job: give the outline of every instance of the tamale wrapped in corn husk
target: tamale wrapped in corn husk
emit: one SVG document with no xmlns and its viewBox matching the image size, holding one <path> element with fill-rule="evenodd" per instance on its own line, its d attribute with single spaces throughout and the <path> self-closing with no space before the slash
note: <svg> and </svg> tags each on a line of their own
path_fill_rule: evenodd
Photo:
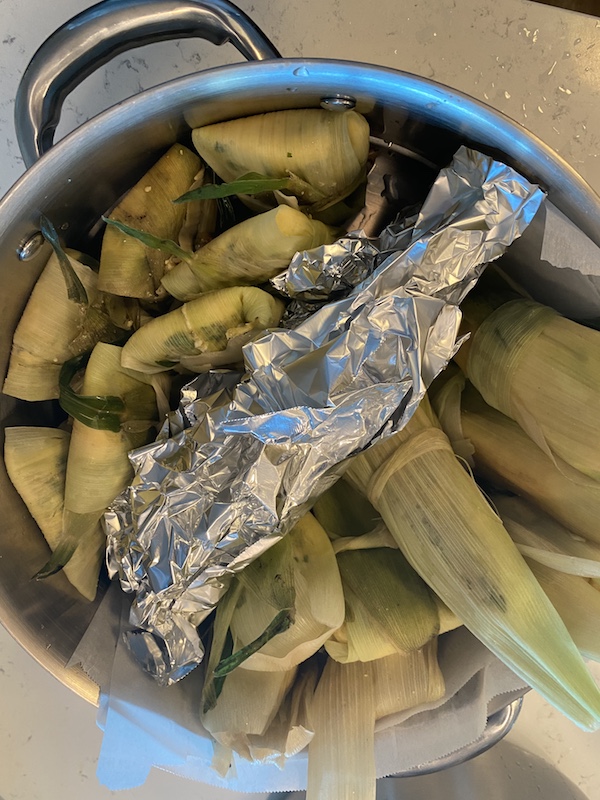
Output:
<svg viewBox="0 0 600 800">
<path fill-rule="evenodd" d="M 600 546 L 574 534 L 554 519 L 518 496 L 495 493 L 490 494 L 490 499 L 511 536 L 529 563 L 534 560 L 556 570 L 586 578 L 600 579 Z"/>
<path fill-rule="evenodd" d="M 195 129 L 192 133 L 193 143 L 200 155 L 224 181 L 232 181 L 248 173 L 257 173 L 276 178 L 292 177 L 289 192 L 314 211 L 327 207 L 350 194 L 366 176 L 366 166 L 369 149 L 369 126 L 365 118 L 353 110 L 335 114 L 321 109 L 289 109 L 218 123 Z"/>
<path fill-rule="evenodd" d="M 257 285 L 266 281 L 288 266 L 295 253 L 329 243 L 334 240 L 333 231 L 321 222 L 310 219 L 299 211 L 286 206 L 282 206 L 249 218 L 225 231 L 176 266 L 163 277 L 162 286 L 173 296 L 182 301 L 189 301 L 208 291 L 232 286 Z"/>
<path fill-rule="evenodd" d="M 532 559 L 527 559 L 533 573 L 560 616 L 581 653 L 585 658 L 600 662 L 600 593 L 582 577 L 557 570 Z"/>
<path fill-rule="evenodd" d="M 5 428 L 4 460 L 9 477 L 43 534 L 50 548 L 54 551 L 62 539 L 65 477 L 70 434 L 62 429 L 31 427 Z M 67 579 L 86 599 L 93 600 L 96 594 L 99 572 L 105 545 L 105 535 L 98 523 L 90 534 L 88 546 L 77 550 L 63 570 Z"/>
<path fill-rule="evenodd" d="M 344 620 L 344 599 L 338 567 L 331 543 L 324 530 L 309 512 L 301 518 L 291 531 L 259 558 L 240 572 L 236 579 L 243 588 L 232 615 L 230 624 L 234 652 L 248 645 L 259 637 L 280 611 L 284 611 L 291 598 L 293 604 L 291 625 L 268 642 L 244 662 L 245 669 L 272 671 L 289 670 L 315 653 Z"/>
<path fill-rule="evenodd" d="M 14 334 L 8 371 L 3 387 L 3 392 L 8 395 L 31 401 L 54 399 L 59 397 L 59 376 L 63 363 L 92 347 L 103 335 L 108 319 L 93 319 L 88 314 L 89 307 L 69 299 L 58 256 L 53 252 L 35 285 Z M 86 291 L 90 305 L 98 301 L 97 274 L 88 266 L 79 262 L 71 250 L 64 255 Z"/>
<path fill-rule="evenodd" d="M 341 637 L 335 631 L 325 645 L 328 655 L 344 664 L 353 661 L 371 661 L 396 653 L 406 653 L 418 650 L 439 633 L 439 614 L 434 600 L 427 586 L 408 563 L 398 548 L 376 547 L 367 549 L 337 550 L 337 559 L 343 586 L 346 613 Z M 346 541 L 338 538 L 336 544 Z"/>
<path fill-rule="evenodd" d="M 127 368 L 149 373 L 165 371 L 181 362 L 191 371 L 203 371 L 212 367 L 239 363 L 242 359 L 242 346 L 258 333 L 279 323 L 284 309 L 283 302 L 258 288 L 245 286 L 227 288 L 205 294 L 173 311 L 154 319 L 138 330 L 124 345 L 122 355 L 122 365 Z"/>
<path fill-rule="evenodd" d="M 182 145 L 175 143 L 120 201 L 110 214 L 112 219 L 164 239 L 176 239 L 186 219 L 186 207 L 172 202 L 190 188 L 196 174 L 201 169 L 201 161 L 197 155 Z M 139 298 L 149 301 L 161 300 L 161 279 L 165 271 L 165 255 L 124 234 L 113 226 L 108 226 L 104 234 L 100 262 L 99 289 L 113 294 Z"/>
<path fill-rule="evenodd" d="M 87 539 L 107 507 L 127 485 L 134 472 L 128 458 L 129 451 L 146 443 L 151 438 L 152 430 L 158 425 L 157 394 L 151 383 L 151 377 L 121 367 L 121 347 L 100 343 L 94 348 L 85 371 L 82 390 L 82 397 L 115 397 L 123 400 L 123 408 L 119 416 L 117 430 L 113 430 L 94 420 L 84 422 L 74 418 L 66 472 L 63 527 L 63 544 L 73 549 L 83 538 Z"/>
<path fill-rule="evenodd" d="M 476 329 L 461 362 L 466 374 L 488 404 L 517 422 L 540 447 L 555 460 L 559 468 L 570 474 L 568 467 L 595 480 L 600 480 L 600 332 L 566 319 L 552 309 L 527 299 L 517 299 L 504 304 L 490 314 Z M 469 309 L 467 300 L 465 313 L 468 319 Z"/>
<path fill-rule="evenodd" d="M 467 385 L 460 396 L 461 412 L 460 423 L 463 437 L 469 442 L 473 449 L 472 459 L 477 473 L 501 488 L 507 488 L 531 502 L 553 517 L 574 533 L 600 544 L 600 483 L 583 476 L 581 482 L 573 478 L 573 471 L 565 474 L 545 452 L 532 441 L 517 423 L 485 403 L 482 397 L 471 385 Z"/>
<path fill-rule="evenodd" d="M 345 476 L 359 487 L 366 487 L 368 496 L 381 515 L 409 562 L 441 599 L 486 646 L 557 708 L 583 728 L 593 730 L 600 727 L 600 694 L 564 624 L 544 593 L 511 538 L 469 474 L 461 465 L 427 404 L 422 402 L 406 427 L 363 453 L 352 461 Z"/>
</svg>

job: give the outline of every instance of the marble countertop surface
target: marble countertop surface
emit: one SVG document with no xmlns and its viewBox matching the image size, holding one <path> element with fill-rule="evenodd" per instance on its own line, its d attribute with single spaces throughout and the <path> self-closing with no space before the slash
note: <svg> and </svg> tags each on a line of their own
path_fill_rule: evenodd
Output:
<svg viewBox="0 0 600 800">
<path fill-rule="evenodd" d="M 253 18 L 285 56 L 350 59 L 408 71 L 454 87 L 498 109 L 547 142 L 600 193 L 600 19 L 520 0 L 377 0 L 238 0 L 238 5 Z M 102 800 L 116 794 L 98 784 L 94 772 L 102 734 L 95 724 L 95 710 L 45 672 L 0 626 L 0 800 L 55 800 L 79 797 Z M 600 734 L 584 734 L 533 693 L 528 694 L 516 725 L 505 741 L 473 763 L 464 800 L 529 800 L 537 795 L 544 800 L 595 800 L 600 797 Z M 119 56 L 84 81 L 65 102 L 59 137 L 115 102 L 177 76 L 240 59 L 232 47 L 217 48 L 195 39 L 145 46 Z M 0 145 L 3 155 L 0 177 L 0 195 L 5 193 L 24 171 L 13 123 L 14 100 L 19 80 L 32 54 L 51 31 L 91 4 L 88 0 L 55 0 L 47 5 L 32 0 L 0 0 Z M 119 793 L 121 798 L 156 800 L 170 793 L 180 799 L 219 800 L 232 795 L 156 771 L 143 788 Z M 479 791 L 475 772 L 510 758 L 516 772 L 530 770 L 539 777 L 528 795 L 486 786 Z M 414 798 L 439 796 L 433 782 L 411 778 L 384 797 Z M 545 763 L 557 769 L 571 784 L 556 794 L 546 791 L 538 768 Z M 442 783 L 445 798 L 461 781 L 449 774 Z M 600 681 L 600 669 L 595 664 L 594 673 Z M 523 752 L 522 762 L 513 754 Z"/>
</svg>

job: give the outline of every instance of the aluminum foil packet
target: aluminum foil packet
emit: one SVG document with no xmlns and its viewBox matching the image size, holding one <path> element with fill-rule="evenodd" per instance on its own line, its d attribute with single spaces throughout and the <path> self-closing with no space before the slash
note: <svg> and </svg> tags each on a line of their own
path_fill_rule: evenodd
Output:
<svg viewBox="0 0 600 800">
<path fill-rule="evenodd" d="M 118 577 L 124 590 L 135 594 L 130 621 L 135 628 L 127 642 L 144 669 L 165 685 L 179 680 L 201 662 L 204 654 L 197 627 L 213 610 L 235 574 L 280 539 L 343 472 L 347 458 L 406 425 L 430 383 L 455 353 L 461 315 L 458 306 L 488 263 L 499 257 L 530 222 L 543 200 L 543 192 L 505 165 L 463 146 L 435 182 L 416 220 L 387 229 L 379 239 L 364 237 L 363 246 L 336 244 L 300 256 L 284 278 L 288 288 L 297 283 L 324 304 L 292 328 L 270 332 L 244 347 L 246 373 L 215 372 L 200 376 L 185 388 L 181 408 L 170 417 L 156 442 L 130 454 L 135 473 L 131 486 L 119 496 L 106 515 L 108 564 L 111 577 Z M 347 272 L 345 297 L 325 303 L 328 285 L 339 289 L 341 272 Z"/>
</svg>

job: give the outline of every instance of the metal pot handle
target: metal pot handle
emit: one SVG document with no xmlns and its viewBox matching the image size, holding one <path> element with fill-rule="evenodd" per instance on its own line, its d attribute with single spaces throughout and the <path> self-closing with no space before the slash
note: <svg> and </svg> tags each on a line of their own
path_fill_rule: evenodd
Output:
<svg viewBox="0 0 600 800">
<path fill-rule="evenodd" d="M 248 16 L 228 0 L 104 0 L 76 16 L 53 33 L 34 54 L 22 78 L 16 95 L 15 124 L 19 146 L 27 168 L 51 147 L 63 104 L 69 93 L 98 68 L 120 53 L 150 43 L 174 39 L 198 37 L 218 45 L 230 42 L 247 60 L 263 60 L 281 57 L 275 47 Z"/>
</svg>

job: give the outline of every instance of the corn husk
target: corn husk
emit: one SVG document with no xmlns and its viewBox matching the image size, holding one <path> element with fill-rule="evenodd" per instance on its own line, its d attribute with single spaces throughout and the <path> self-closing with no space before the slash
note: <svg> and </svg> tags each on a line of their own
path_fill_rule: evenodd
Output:
<svg viewBox="0 0 600 800">
<path fill-rule="evenodd" d="M 325 532 L 310 512 L 304 516 L 290 532 L 258 559 L 245 568 L 237 577 L 242 586 L 242 591 L 232 616 L 230 625 L 234 652 L 248 645 L 259 637 L 280 611 L 284 610 L 290 602 L 290 594 L 286 585 L 291 583 L 293 602 L 293 622 L 287 630 L 274 637 L 243 663 L 246 669 L 270 671 L 286 671 L 312 656 L 344 621 L 344 600 L 338 568 L 332 546 Z"/>
<path fill-rule="evenodd" d="M 407 426 L 398 433 L 364 452 L 351 463 L 345 475 L 359 487 L 367 487 L 368 496 L 378 510 L 410 563 L 441 599 L 487 647 L 550 702 L 582 728 L 593 730 L 600 727 L 600 694 L 564 624 L 544 593 L 507 532 L 468 473 L 457 460 L 446 437 L 438 427 L 430 409 L 422 403 Z"/>
<path fill-rule="evenodd" d="M 532 506 L 520 497 L 493 493 L 491 499 L 506 528 L 524 556 L 528 559 L 528 564 L 532 560 L 556 570 L 586 578 L 600 578 L 600 546 L 575 535 L 551 517 Z"/>
<path fill-rule="evenodd" d="M 362 494 L 357 492 L 348 482 L 341 478 L 329 489 L 319 497 L 313 507 L 312 512 L 332 540 L 349 537 L 362 536 L 371 531 L 381 522 L 381 518 L 366 497 Z"/>
<path fill-rule="evenodd" d="M 504 304 L 483 321 L 474 334 L 468 353 L 466 373 L 488 404 L 517 422 L 566 474 L 570 474 L 569 468 L 600 481 L 600 425 L 597 400 L 600 396 L 600 333 L 563 317 L 553 310 L 530 300 L 520 299 Z"/>
<path fill-rule="evenodd" d="M 151 438 L 153 429 L 158 423 L 157 398 L 150 377 L 121 368 L 121 347 L 100 343 L 94 348 L 85 372 L 82 390 L 83 396 L 120 396 L 126 405 L 119 431 L 94 428 L 74 418 L 68 457 L 66 475 L 62 542 L 66 548 L 76 546 L 77 542 L 87 541 L 106 508 L 127 485 L 134 473 L 128 458 L 129 451 L 144 444 Z"/>
<path fill-rule="evenodd" d="M 106 319 L 99 326 L 87 316 L 87 307 L 69 299 L 58 257 L 53 252 L 35 285 L 14 334 L 8 371 L 3 387 L 4 394 L 32 401 L 54 399 L 59 397 L 59 375 L 63 363 L 93 346 L 102 335 Z M 83 285 L 91 304 L 98 301 L 97 275 L 91 268 L 79 262 L 70 251 L 66 256 L 72 268 Z"/>
<path fill-rule="evenodd" d="M 463 436 L 469 440 L 474 449 L 473 460 L 478 474 L 500 487 L 511 490 L 540 508 L 574 533 L 600 544 L 600 530 L 597 523 L 600 518 L 600 484 L 586 479 L 580 482 L 564 474 L 550 457 L 532 441 L 516 422 L 487 405 L 472 386 L 467 386 L 461 397 L 461 423 Z"/>
<path fill-rule="evenodd" d="M 5 428 L 4 460 L 9 477 L 40 529 L 52 552 L 58 547 L 62 537 L 65 476 L 70 434 L 62 429 L 25 427 Z M 77 550 L 64 569 L 67 579 L 86 599 L 93 600 L 96 594 L 99 572 L 105 545 L 105 537 L 100 525 L 95 526 L 87 549 Z"/>
<path fill-rule="evenodd" d="M 330 659 L 326 664 L 309 709 L 309 723 L 315 734 L 308 747 L 308 778 L 306 800 L 374 800 L 376 784 L 374 734 L 376 711 L 376 697 L 373 662 L 365 663 L 357 662 L 342 664 Z"/>
<path fill-rule="evenodd" d="M 256 285 L 264 282 L 286 268 L 296 252 L 313 248 L 333 241 L 334 237 L 332 230 L 322 223 L 309 218 L 300 212 L 286 206 L 281 206 L 243 221 L 222 233 L 199 250 L 187 261 L 182 261 L 163 277 L 162 284 L 168 293 L 183 301 L 189 301 L 206 292 L 231 286 Z"/>
<path fill-rule="evenodd" d="M 202 371 L 223 364 L 235 364 L 242 361 L 242 346 L 247 342 L 249 337 L 279 324 L 285 306 L 281 301 L 256 287 L 233 287 L 208 293 L 163 316 L 154 319 L 133 334 L 123 348 L 122 365 L 127 368 L 149 373 L 164 371 L 183 361 L 187 368 Z"/>
<path fill-rule="evenodd" d="M 532 559 L 527 559 L 531 569 L 546 594 L 561 617 L 576 645 L 584 657 L 596 661 L 600 661 L 600 593 L 583 578 L 557 570 Z"/>
<path fill-rule="evenodd" d="M 186 217 L 186 207 L 172 202 L 189 188 L 202 165 L 197 155 L 182 145 L 175 143 L 121 200 L 111 213 L 112 219 L 164 239 L 176 239 Z M 108 226 L 104 234 L 100 261 L 99 288 L 105 292 L 153 301 L 161 298 L 161 279 L 165 271 L 165 256 L 161 252 L 148 247 L 131 237 L 125 235 L 112 226 Z"/>
<path fill-rule="evenodd" d="M 420 649 L 439 632 L 439 617 L 436 605 L 427 586 L 415 572 L 398 549 L 380 548 L 346 550 L 337 554 L 346 608 L 343 636 L 338 639 L 335 632 L 324 646 L 331 657 L 343 663 L 354 661 L 370 661 L 400 652 L 405 653 Z"/>
<path fill-rule="evenodd" d="M 279 711 L 283 701 L 295 678 L 296 668 L 278 672 L 264 672 L 244 669 L 239 666 L 228 675 L 214 707 L 202 714 L 202 723 L 216 741 L 223 746 L 234 750 L 248 760 L 252 761 L 252 738 L 261 737 L 266 733 Z"/>
<path fill-rule="evenodd" d="M 375 712 L 376 720 L 441 699 L 445 693 L 445 682 L 437 659 L 438 638 L 434 637 L 420 649 L 407 653 L 397 653 L 370 663 L 374 677 Z"/>
<path fill-rule="evenodd" d="M 328 111 L 317 109 L 295 109 L 268 113 L 206 126 L 192 131 L 193 143 L 200 155 L 224 181 L 232 181 L 248 173 L 254 172 L 277 178 L 292 177 L 289 193 L 299 198 L 301 203 L 311 206 L 313 211 L 327 207 L 350 194 L 365 177 L 369 145 L 369 125 L 361 115 L 353 111 L 333 114 Z"/>
</svg>

